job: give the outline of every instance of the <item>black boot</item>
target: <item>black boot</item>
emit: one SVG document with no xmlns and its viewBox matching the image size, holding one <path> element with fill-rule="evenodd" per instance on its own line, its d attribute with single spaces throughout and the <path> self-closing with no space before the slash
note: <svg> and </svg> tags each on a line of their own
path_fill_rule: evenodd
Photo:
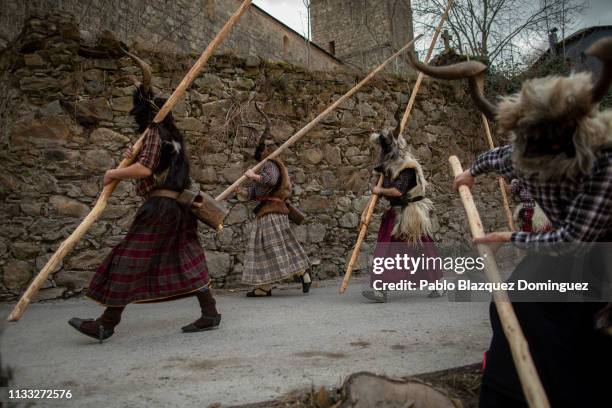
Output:
<svg viewBox="0 0 612 408">
<path fill-rule="evenodd" d="M 181 329 L 184 333 L 206 331 L 215 329 L 219 326 L 221 319 L 221 314 L 218 313 L 216 307 L 216 301 L 213 296 L 210 289 L 206 289 L 195 292 L 195 293 L 200 305 L 201 311 L 201 317 L 197 320 Z"/>
<path fill-rule="evenodd" d="M 88 319 L 73 318 L 69 320 L 69 324 L 81 333 L 90 337 L 97 339 L 101 345 L 103 341 L 111 337 L 114 333 L 114 328 L 121 322 L 121 315 L 125 307 L 107 307 L 102 315 L 97 320 Z"/>
<path fill-rule="evenodd" d="M 308 293 L 310 289 L 312 283 L 311 278 L 308 272 L 305 272 L 300 278 L 302 285 L 303 294 L 304 293 Z"/>
</svg>

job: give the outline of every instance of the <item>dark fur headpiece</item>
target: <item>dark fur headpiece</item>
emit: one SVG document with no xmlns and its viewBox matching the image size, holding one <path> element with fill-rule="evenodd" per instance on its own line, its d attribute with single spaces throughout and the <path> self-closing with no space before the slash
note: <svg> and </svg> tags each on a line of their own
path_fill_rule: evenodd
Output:
<svg viewBox="0 0 612 408">
<path fill-rule="evenodd" d="M 254 153 L 254 157 L 257 161 L 261 161 L 263 157 L 264 151 L 276 145 L 274 139 L 270 133 L 270 121 L 268 117 L 259 106 L 256 102 L 255 107 L 258 112 L 264 117 L 265 122 L 265 126 L 264 130 L 260 136 L 255 149 Z"/>
<path fill-rule="evenodd" d="M 163 174 L 163 179 L 159 187 L 178 191 L 184 190 L 190 186 L 189 165 L 182 134 L 176 126 L 172 113 L 170 111 L 161 123 L 154 123 L 153 119 L 159 110 L 165 103 L 166 99 L 155 96 L 151 86 L 152 73 L 148 64 L 133 54 L 123 51 L 140 66 L 143 76 L 142 83 L 135 82 L 137 87 L 133 94 L 133 106 L 130 112 L 138 126 L 139 133 L 144 132 L 148 127 L 157 130 L 162 143 L 160 159 L 157 167 L 153 170 L 156 175 Z"/>
<path fill-rule="evenodd" d="M 380 148 L 379 160 L 375 168 L 375 171 L 382 172 L 384 171 L 385 163 L 389 163 L 397 160 L 402 157 L 407 148 L 407 144 L 404 139 L 400 134 L 402 105 L 399 104 L 394 116 L 397 122 L 396 128 L 389 128 L 371 134 L 370 140 L 378 144 Z"/>
</svg>

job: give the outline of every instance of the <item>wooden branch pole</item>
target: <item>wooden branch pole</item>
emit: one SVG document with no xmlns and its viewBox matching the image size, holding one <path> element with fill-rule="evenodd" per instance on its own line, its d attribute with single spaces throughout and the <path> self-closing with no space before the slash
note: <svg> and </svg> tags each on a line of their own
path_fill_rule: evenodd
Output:
<svg viewBox="0 0 612 408">
<path fill-rule="evenodd" d="M 543 388 L 530 353 L 529 348 L 506 291 L 493 291 L 493 299 L 506 337 L 511 349 L 512 357 L 520 379 L 524 393 L 530 407 L 545 408 L 550 406 L 547 397 Z M 485 235 L 484 229 L 470 190 L 467 186 L 459 186 L 459 193 L 467 216 L 472 237 L 477 238 Z M 477 246 L 480 255 L 484 260 L 485 272 L 490 282 L 497 283 L 502 281 L 499 272 L 493 253 L 489 246 L 481 244 Z M 461 174 L 463 170 L 458 158 L 454 156 L 450 156 L 449 160 L 454 176 Z"/>
<path fill-rule="evenodd" d="M 512 213 L 509 205 L 509 201 L 506 189 L 504 178 L 500 176 L 498 178 L 498 182 L 500 190 L 502 197 L 503 204 L 508 226 L 511 232 L 515 230 L 515 228 Z M 486 136 L 490 149 L 494 149 L 494 145 L 490 128 L 488 121 L 485 115 L 481 113 L 481 115 Z"/>
<path fill-rule="evenodd" d="M 8 318 L 9 321 L 16 321 L 20 319 L 28 305 L 50 274 L 64 257 L 68 254 L 103 212 L 111 195 L 119 181 L 115 180 L 104 187 L 96 203 L 91 211 L 68 238 L 62 243 L 46 264 L 36 276 L 13 309 Z M 184 95 L 187 89 L 199 74 L 216 48 L 227 35 L 250 5 L 252 0 L 245 0 L 240 7 L 230 18 L 218 34 L 210 43 L 169 98 L 153 119 L 156 124 L 162 121 L 174 106 Z M 131 165 L 141 148 L 147 129 L 140 137 L 132 147 L 132 157 L 121 161 L 118 168 L 123 168 Z"/>
<path fill-rule="evenodd" d="M 378 194 L 373 193 L 369 202 L 365 220 L 360 226 L 358 237 L 345 272 L 344 277 L 338 293 L 343 294 L 348 286 L 351 275 L 360 252 L 361 246 L 367 232 L 367 228 L 373 215 L 376 204 L 378 200 Z M 406 126 L 417 95 L 424 76 L 423 72 L 419 72 L 414 86 L 409 99 L 407 107 L 402 117 L 400 125 L 400 136 L 404 131 Z M 454 0 L 449 0 L 445 10 L 435 30 L 425 59 L 425 63 L 429 62 L 443 24 L 453 3 Z M 381 187 L 385 176 L 381 174 L 378 181 L 377 186 Z"/>
<path fill-rule="evenodd" d="M 278 156 L 288 148 L 294 144 L 317 125 L 322 120 L 330 113 L 359 90 L 377 74 L 381 71 L 394 59 L 411 47 L 416 40 L 422 36 L 419 35 L 404 46 L 367 75 L 366 77 L 328 107 L 315 118 L 287 140 L 266 158 L 252 168 L 253 172 L 259 170 L 267 160 L 272 159 Z M 241 177 L 214 199 L 220 201 L 224 200 L 234 192 L 235 188 L 239 186 L 248 179 L 244 174 Z"/>
<path fill-rule="evenodd" d="M 360 253 L 360 248 L 367 232 L 367 229 L 372 217 L 379 196 L 373 193 L 371 198 L 367 205 L 367 211 L 363 222 L 360 226 L 359 232 L 356 244 L 349 260 L 346 271 L 343 278 L 339 292 L 341 294 L 345 292 L 348 286 L 351 275 Z M 384 180 L 384 178 L 381 174 L 377 183 L 377 187 L 381 187 Z"/>
</svg>

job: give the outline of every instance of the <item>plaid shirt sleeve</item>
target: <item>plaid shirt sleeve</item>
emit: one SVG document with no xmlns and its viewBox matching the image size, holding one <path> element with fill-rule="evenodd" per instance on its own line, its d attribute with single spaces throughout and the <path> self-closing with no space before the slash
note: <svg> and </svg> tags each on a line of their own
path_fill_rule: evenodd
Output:
<svg viewBox="0 0 612 408">
<path fill-rule="evenodd" d="M 598 162 L 590 176 L 581 182 L 582 190 L 569 205 L 567 215 L 562 225 L 553 231 L 541 233 L 513 232 L 511 240 L 517 247 L 547 252 L 558 255 L 571 252 L 582 252 L 589 249 L 591 243 L 595 242 L 609 234 L 612 224 L 612 157 L 608 157 L 604 163 Z"/>
<path fill-rule="evenodd" d="M 159 163 L 160 158 L 161 154 L 161 139 L 158 132 L 155 128 L 149 128 L 146 135 L 145 135 L 142 148 L 136 161 L 146 167 L 152 170 L 156 168 Z"/>
<path fill-rule="evenodd" d="M 512 162 L 512 154 L 513 148 L 512 144 L 492 149 L 478 156 L 476 160 L 469 170 L 472 176 L 476 176 L 490 172 L 494 172 L 509 180 L 516 178 Z"/>
<path fill-rule="evenodd" d="M 266 161 L 258 173 L 261 177 L 261 182 L 254 182 L 254 184 L 249 190 L 249 198 L 252 199 L 268 194 L 277 183 L 280 178 L 280 170 L 278 166 L 274 162 L 270 161 Z"/>
<path fill-rule="evenodd" d="M 261 176 L 261 180 L 259 183 L 269 187 L 274 187 L 277 183 L 280 177 L 280 170 L 278 166 L 274 162 L 270 161 L 266 161 L 259 174 Z"/>
</svg>

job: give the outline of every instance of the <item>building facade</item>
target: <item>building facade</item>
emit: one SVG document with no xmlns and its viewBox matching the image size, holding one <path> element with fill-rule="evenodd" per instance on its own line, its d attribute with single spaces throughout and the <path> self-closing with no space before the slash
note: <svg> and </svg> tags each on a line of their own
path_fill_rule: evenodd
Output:
<svg viewBox="0 0 612 408">
<path fill-rule="evenodd" d="M 242 2 L 237 0 L 22 0 L 0 0 L 0 49 L 7 45 L 18 35 L 24 21 L 33 15 L 42 16 L 50 12 L 68 13 L 74 16 L 81 29 L 95 36 L 102 30 L 111 30 L 128 45 L 157 51 L 173 53 L 200 53 L 220 30 L 231 15 Z M 232 52 L 241 57 L 254 55 L 273 61 L 284 61 L 313 70 L 332 71 L 343 67 L 342 61 L 306 39 L 301 35 L 253 4 L 219 47 L 220 52 Z"/>
<path fill-rule="evenodd" d="M 315 43 L 350 66 L 368 71 L 377 66 L 385 59 L 405 45 L 413 36 L 412 12 L 410 0 L 311 0 L 311 24 L 312 38 Z M 413 71 L 403 58 L 398 58 L 391 69 L 400 74 Z"/>
</svg>

